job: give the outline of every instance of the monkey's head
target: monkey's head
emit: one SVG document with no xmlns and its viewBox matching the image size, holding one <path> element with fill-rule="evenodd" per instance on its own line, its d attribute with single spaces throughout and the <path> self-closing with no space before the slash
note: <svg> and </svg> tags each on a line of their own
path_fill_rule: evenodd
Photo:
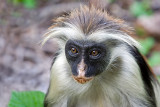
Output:
<svg viewBox="0 0 160 107">
<path fill-rule="evenodd" d="M 115 48 L 119 47 L 123 47 L 124 43 L 130 46 L 134 46 L 136 45 L 136 41 L 135 41 L 129 36 L 128 36 L 130 32 L 130 28 L 121 20 L 118 19 L 118 20 L 110 16 L 104 11 L 103 10 L 94 8 L 94 6 L 84 6 L 79 9 L 77 9 L 73 11 L 69 14 L 65 16 L 59 18 L 55 20 L 55 24 L 51 28 L 47 34 L 43 42 L 45 43 L 48 39 L 53 38 L 57 39 L 58 45 L 59 43 L 60 54 L 64 54 L 66 59 L 64 59 L 68 64 L 70 68 L 71 75 L 77 82 L 82 83 L 80 84 L 86 83 L 91 80 L 95 77 L 99 75 L 103 75 L 102 73 L 107 71 L 107 70 L 115 59 L 116 55 L 113 52 Z M 119 48 L 121 52 L 123 49 Z"/>
<path fill-rule="evenodd" d="M 72 74 L 74 79 L 78 81 L 76 82 L 83 83 L 81 84 L 85 83 L 90 80 L 95 76 L 98 75 L 105 70 L 107 65 L 108 65 L 110 56 L 109 50 L 107 50 L 106 45 L 102 43 L 98 43 L 94 41 L 82 40 L 68 40 L 65 46 L 65 53 L 68 63 L 69 63 L 72 70 Z"/>
</svg>

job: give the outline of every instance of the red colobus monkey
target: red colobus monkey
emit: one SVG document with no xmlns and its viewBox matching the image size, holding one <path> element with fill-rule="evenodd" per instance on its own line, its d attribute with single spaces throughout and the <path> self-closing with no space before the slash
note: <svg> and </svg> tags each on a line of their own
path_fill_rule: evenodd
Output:
<svg viewBox="0 0 160 107">
<path fill-rule="evenodd" d="M 160 86 L 143 57 L 138 50 L 138 44 L 133 38 L 129 36 L 132 32 L 130 28 L 126 25 L 124 21 L 114 18 L 108 14 L 102 8 L 98 8 L 94 5 L 90 4 L 89 6 L 85 5 L 79 7 L 81 8 L 74 10 L 66 16 L 60 17 L 56 19 L 53 27 L 47 32 L 43 42 L 44 43 L 51 38 L 55 39 L 58 44 L 59 48 L 51 68 L 50 85 L 44 101 L 44 107 L 160 107 Z"/>
</svg>

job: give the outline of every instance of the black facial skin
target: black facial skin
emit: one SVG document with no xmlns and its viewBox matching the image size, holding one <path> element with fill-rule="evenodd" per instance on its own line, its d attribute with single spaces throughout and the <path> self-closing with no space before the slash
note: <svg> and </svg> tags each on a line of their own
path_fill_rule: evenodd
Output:
<svg viewBox="0 0 160 107">
<path fill-rule="evenodd" d="M 72 74 L 75 76 L 79 75 L 78 74 L 77 70 L 77 66 L 83 58 L 84 60 L 84 62 L 87 66 L 87 71 L 85 73 L 85 77 L 92 77 L 97 75 L 103 72 L 106 68 L 108 64 L 110 58 L 110 54 L 108 50 L 107 46 L 102 43 L 97 43 L 93 41 L 86 41 L 72 40 L 68 40 L 65 47 L 65 52 L 67 60 L 70 65 L 72 70 Z M 91 53 L 94 51 L 98 52 L 98 54 L 94 56 Z M 75 53 L 73 53 L 72 49 L 76 49 Z"/>
</svg>

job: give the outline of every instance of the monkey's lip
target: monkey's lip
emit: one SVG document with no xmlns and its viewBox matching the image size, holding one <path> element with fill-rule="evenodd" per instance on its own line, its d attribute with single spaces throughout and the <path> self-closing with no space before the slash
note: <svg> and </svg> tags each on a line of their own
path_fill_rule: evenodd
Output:
<svg viewBox="0 0 160 107">
<path fill-rule="evenodd" d="M 81 77 L 73 76 L 74 79 L 79 83 L 83 84 L 91 80 L 93 77 Z"/>
</svg>

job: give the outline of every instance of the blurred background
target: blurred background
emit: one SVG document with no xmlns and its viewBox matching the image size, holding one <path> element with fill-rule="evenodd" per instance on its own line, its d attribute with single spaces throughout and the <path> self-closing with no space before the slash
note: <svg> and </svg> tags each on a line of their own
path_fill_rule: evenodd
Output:
<svg viewBox="0 0 160 107">
<path fill-rule="evenodd" d="M 0 0 L 0 103 L 1 107 L 6 107 L 7 105 L 12 91 L 40 90 L 41 91 L 46 92 L 48 87 L 49 81 L 49 73 L 53 57 L 57 48 L 56 44 L 50 41 L 42 48 L 39 43 L 42 39 L 43 35 L 52 24 L 52 19 L 57 17 L 71 10 L 80 6 L 80 4 L 85 4 L 85 0 Z M 160 80 L 160 0 L 105 0 L 106 11 L 107 10 L 109 14 L 127 21 L 129 25 L 135 29 L 135 34 L 133 37 L 140 42 L 143 48 L 139 50 L 146 56 L 150 65 L 157 76 Z"/>
</svg>

